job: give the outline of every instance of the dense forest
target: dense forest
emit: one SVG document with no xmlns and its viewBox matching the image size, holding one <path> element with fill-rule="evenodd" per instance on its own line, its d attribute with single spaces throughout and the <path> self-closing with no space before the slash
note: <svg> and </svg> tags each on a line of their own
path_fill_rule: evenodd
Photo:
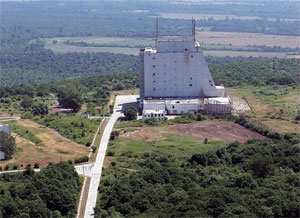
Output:
<svg viewBox="0 0 300 218">
<path fill-rule="evenodd" d="M 222 83 L 226 86 L 233 86 L 252 85 L 256 86 L 267 85 L 295 85 L 299 84 L 299 70 L 300 60 L 294 59 L 278 59 L 271 61 L 257 61 L 241 63 L 233 63 L 227 64 L 211 65 L 210 69 L 216 83 Z"/>
<path fill-rule="evenodd" d="M 192 155 L 189 160 L 179 160 L 170 155 L 166 156 L 156 153 L 146 153 L 141 157 L 132 160 L 139 167 L 137 171 L 127 171 L 112 165 L 109 169 L 109 174 L 104 176 L 99 189 L 100 200 L 96 208 L 96 217 L 120 216 L 129 217 L 141 216 L 146 217 L 231 217 L 235 216 L 242 217 L 299 217 L 299 209 L 298 192 L 300 183 L 299 178 L 299 156 L 300 152 L 297 137 L 292 140 L 288 136 L 286 139 L 276 140 L 253 140 L 244 145 L 237 143 L 230 144 L 226 147 L 213 152 Z"/>
<path fill-rule="evenodd" d="M 55 54 L 50 50 L 43 49 L 43 44 L 36 43 L 38 44 L 32 44 L 25 46 L 16 47 L 13 49 L 3 46 L 0 52 L 1 74 L 1 85 L 15 85 L 29 83 L 53 82 L 71 78 L 84 77 L 97 74 L 110 73 L 122 73 L 137 72 L 139 64 L 138 63 L 138 58 L 132 55 L 127 55 L 107 53 L 77 53 Z"/>
<path fill-rule="evenodd" d="M 31 166 L 27 166 L 25 171 L 23 173 L 7 174 L 0 174 L 0 217 L 10 218 L 21 217 L 23 218 L 28 217 L 51 217 L 55 218 L 64 217 L 74 217 L 76 213 L 76 207 L 78 200 L 81 186 L 79 177 L 75 171 L 73 165 L 63 162 L 56 164 L 51 164 L 41 170 L 41 172 L 34 172 L 31 168 Z"/>
<path fill-rule="evenodd" d="M 10 46 L 3 46 L 0 50 L 1 76 L 1 80 L 0 84 L 3 86 L 20 85 L 20 84 L 54 82 L 60 81 L 73 78 L 80 78 L 99 74 L 110 73 L 122 73 L 139 72 L 139 60 L 137 56 L 132 55 L 128 55 L 108 53 L 75 53 L 56 54 L 52 51 L 43 48 L 43 43 L 41 42 L 25 45 L 16 46 L 13 48 Z M 238 62 L 253 61 L 261 60 L 261 58 L 255 58 L 251 57 L 247 58 L 239 57 L 216 57 L 208 56 L 207 59 L 208 64 L 214 64 Z"/>
<path fill-rule="evenodd" d="M 15 86 L 0 86 L 0 98 L 7 97 L 15 95 L 44 96 L 50 93 L 57 93 L 64 87 L 70 87 L 76 89 L 82 94 L 87 91 L 103 87 L 106 90 L 116 90 L 138 88 L 138 73 L 130 73 L 122 74 L 122 72 L 138 72 L 138 59 L 134 56 L 118 55 L 107 53 L 86 54 L 78 53 L 72 53 L 72 55 L 60 55 L 61 60 L 55 58 L 62 65 L 58 67 L 53 60 L 55 56 L 51 51 L 47 51 L 49 56 L 45 55 L 44 62 L 38 57 L 30 59 L 24 56 L 24 59 L 29 60 L 18 64 L 21 73 L 24 68 L 33 70 L 32 75 L 24 73 L 23 80 L 18 73 L 13 77 L 14 74 L 9 67 L 9 60 L 7 60 L 5 69 L 10 73 L 5 78 L 4 74 L 1 79 L 7 81 L 4 85 L 24 83 L 29 80 L 35 83 L 44 82 L 39 84 L 27 84 Z M 232 86 L 253 85 L 257 86 L 264 85 L 295 85 L 299 84 L 298 73 L 300 61 L 296 59 L 278 59 L 268 60 L 253 58 L 243 58 L 239 57 L 233 58 L 226 57 L 222 58 L 212 57 L 207 57 L 207 61 L 212 74 L 216 83 L 228 86 Z M 65 79 L 80 77 L 81 76 L 92 76 L 85 78 L 79 78 L 51 84 L 45 82 L 59 81 Z M 102 73 L 114 72 L 118 74 L 97 75 L 97 69 L 103 69 Z M 95 59 L 102 62 L 103 66 L 93 66 L 86 63 L 94 63 Z M 69 61 L 68 67 L 64 67 L 67 61 Z M 105 61 L 106 58 L 111 58 L 110 61 Z M 72 58 L 76 63 L 72 64 Z M 43 74 L 48 71 L 50 74 Z M 44 71 L 41 69 L 44 65 Z"/>
</svg>

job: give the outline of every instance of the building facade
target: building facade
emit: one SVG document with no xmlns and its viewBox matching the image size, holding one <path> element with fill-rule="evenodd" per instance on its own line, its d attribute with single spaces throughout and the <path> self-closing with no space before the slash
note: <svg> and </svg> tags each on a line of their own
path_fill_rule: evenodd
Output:
<svg viewBox="0 0 300 218">
<path fill-rule="evenodd" d="M 156 35 L 155 48 L 145 48 L 140 50 L 140 92 L 140 105 L 143 109 L 143 113 L 148 113 L 147 110 L 165 110 L 167 114 L 181 114 L 191 112 L 205 111 L 204 98 L 215 98 L 224 97 L 224 87 L 218 89 L 215 85 L 199 43 L 195 39 L 195 22 L 193 19 L 193 23 L 192 35 L 184 36 L 162 36 Z M 226 101 L 220 101 L 224 103 Z M 216 113 L 218 110 L 214 110 Z"/>
</svg>

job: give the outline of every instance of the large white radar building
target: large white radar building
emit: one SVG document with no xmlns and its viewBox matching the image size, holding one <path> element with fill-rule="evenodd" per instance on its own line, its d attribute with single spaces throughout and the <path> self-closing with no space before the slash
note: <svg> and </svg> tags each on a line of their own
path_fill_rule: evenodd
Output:
<svg viewBox="0 0 300 218">
<path fill-rule="evenodd" d="M 149 47 L 140 50 L 140 105 L 143 109 L 143 118 L 154 117 L 158 119 L 163 119 L 166 114 L 179 114 L 201 112 L 212 114 L 230 114 L 232 106 L 230 98 L 225 94 L 223 86 L 216 86 L 209 70 L 199 43 L 195 39 L 195 21 L 192 19 L 192 35 L 178 36 L 166 36 L 158 35 L 158 23 L 156 23 L 156 33 L 155 48 Z"/>
</svg>

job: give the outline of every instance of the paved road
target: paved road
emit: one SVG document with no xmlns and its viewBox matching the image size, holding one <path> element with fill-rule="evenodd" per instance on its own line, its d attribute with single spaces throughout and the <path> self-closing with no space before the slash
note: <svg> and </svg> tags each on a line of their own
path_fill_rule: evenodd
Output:
<svg viewBox="0 0 300 218">
<path fill-rule="evenodd" d="M 128 106 L 134 104 L 139 96 L 135 95 L 124 95 L 120 96 L 117 96 L 115 102 L 114 111 L 108 123 L 107 124 L 102 137 L 99 148 L 95 163 L 92 169 L 91 170 L 91 179 L 88 196 L 86 204 L 85 213 L 84 218 L 89 218 L 94 217 L 94 208 L 96 205 L 98 191 L 102 170 L 104 160 L 111 132 L 115 123 L 120 116 L 122 116 L 122 110 Z"/>
<path fill-rule="evenodd" d="M 90 176 L 90 172 L 94 164 L 95 163 L 90 163 L 86 164 L 76 165 L 74 166 L 76 171 L 79 175 Z M 12 170 L 4 171 L 0 171 L 0 174 L 10 173 L 14 173 L 21 172 L 25 171 L 27 169 L 22 169 L 18 170 Z M 38 172 L 42 169 L 38 168 L 40 169 L 32 169 L 36 172 Z"/>
<path fill-rule="evenodd" d="M 0 117 L 0 121 L 4 121 L 2 122 L 7 121 L 19 120 L 22 118 L 20 117 Z"/>
<path fill-rule="evenodd" d="M 25 169 L 20 169 L 22 170 L 15 170 L 1 171 L 0 174 L 12 173 L 16 173 L 25 171 Z M 40 169 L 32 169 L 36 172 L 40 172 Z"/>
</svg>

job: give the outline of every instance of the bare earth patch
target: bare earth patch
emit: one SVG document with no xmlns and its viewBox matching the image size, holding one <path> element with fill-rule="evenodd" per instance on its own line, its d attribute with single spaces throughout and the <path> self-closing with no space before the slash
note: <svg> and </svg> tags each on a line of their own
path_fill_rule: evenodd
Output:
<svg viewBox="0 0 300 218">
<path fill-rule="evenodd" d="M 121 137 L 130 138 L 139 139 L 147 141 L 162 140 L 163 140 L 163 138 L 162 133 L 165 132 L 163 127 L 155 128 L 157 127 L 136 127 L 131 131 L 121 134 Z"/>
<path fill-rule="evenodd" d="M 244 127 L 232 122 L 226 121 L 212 122 L 214 121 L 205 121 L 201 122 L 187 124 L 179 124 L 170 127 L 170 130 L 173 131 L 201 138 L 205 138 L 227 142 L 231 142 L 238 141 L 241 143 L 246 143 L 250 139 L 254 138 L 261 139 L 265 138 L 265 137 Z"/>
</svg>

